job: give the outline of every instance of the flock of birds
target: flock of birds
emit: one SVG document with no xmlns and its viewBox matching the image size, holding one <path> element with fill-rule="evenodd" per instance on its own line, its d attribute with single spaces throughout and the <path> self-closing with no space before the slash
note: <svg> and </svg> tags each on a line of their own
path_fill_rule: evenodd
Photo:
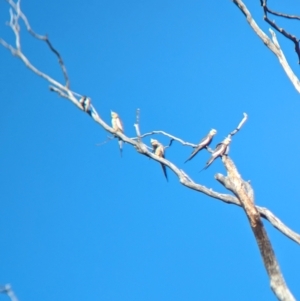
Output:
<svg viewBox="0 0 300 301">
<path fill-rule="evenodd" d="M 213 162 L 216 158 L 221 157 L 228 154 L 229 150 L 229 145 L 231 141 L 230 135 L 221 142 L 221 143 L 217 144 L 216 148 L 212 151 L 210 159 L 207 162 L 205 166 L 202 170 L 208 168 Z M 189 157 L 184 163 L 188 162 L 190 160 L 194 157 L 203 149 L 208 148 L 217 132 L 215 129 L 212 129 L 197 145 L 194 150 Z M 111 111 L 111 118 L 112 127 L 115 132 L 124 133 L 124 128 L 121 120 L 119 116 L 116 112 Z M 153 148 L 153 153 L 157 156 L 161 158 L 165 158 L 165 148 L 159 141 L 155 139 L 151 139 L 151 144 Z M 90 108 L 91 102 L 90 98 L 83 96 L 79 101 L 82 106 L 84 111 L 87 112 Z M 165 178 L 168 180 L 168 177 L 166 169 L 166 165 L 161 164 Z M 118 137 L 118 141 L 121 154 L 122 156 L 122 151 L 123 141 Z"/>
</svg>

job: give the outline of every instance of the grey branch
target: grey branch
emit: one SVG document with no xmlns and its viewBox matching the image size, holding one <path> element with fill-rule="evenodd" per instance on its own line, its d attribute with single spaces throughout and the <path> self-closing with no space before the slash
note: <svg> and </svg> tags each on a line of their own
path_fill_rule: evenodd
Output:
<svg viewBox="0 0 300 301">
<path fill-rule="evenodd" d="M 57 56 L 59 64 L 62 70 L 66 83 L 66 87 L 69 88 L 70 83 L 66 68 L 64 64 L 63 60 L 59 52 L 54 48 L 49 39 L 47 35 L 43 36 L 38 34 L 33 31 L 27 18 L 23 13 L 21 10 L 20 5 L 20 0 L 17 0 L 16 4 L 13 0 L 6 0 L 15 11 L 18 18 L 20 17 L 23 21 L 25 25 L 28 32 L 35 38 L 46 42 L 46 43 L 52 52 Z M 12 24 L 9 25 L 13 28 Z M 21 47 L 17 47 L 18 50 Z"/>
<path fill-rule="evenodd" d="M 232 136 L 236 134 L 244 124 L 247 120 L 248 119 L 248 115 L 245 113 L 243 113 L 244 116 L 242 120 L 237 127 L 237 128 L 230 133 L 229 136 Z"/>
<path fill-rule="evenodd" d="M 295 242 L 299 244 L 300 244 L 300 235 L 289 228 L 278 218 L 270 211 L 266 208 L 258 206 L 256 206 L 256 207 L 262 218 L 266 219 L 267 220 L 277 229 L 282 233 Z M 228 201 L 224 197 L 223 199 L 219 198 L 221 200 L 229 204 L 233 204 L 234 203 L 236 205 L 241 206 L 240 201 L 235 197 L 230 195 L 230 200 Z M 227 178 L 223 175 L 219 174 L 216 174 L 215 177 L 220 183 L 226 187 L 226 185 L 229 185 Z M 252 188 L 248 182 L 244 182 L 244 184 L 249 194 L 253 200 L 254 201 L 253 189 Z M 248 185 L 251 187 L 249 190 Z"/>
<path fill-rule="evenodd" d="M 111 140 L 115 138 L 112 136 L 107 136 L 107 139 L 104 141 L 96 144 L 96 146 L 101 146 L 107 143 Z"/>
<path fill-rule="evenodd" d="M 13 290 L 12 289 L 10 284 L 7 284 L 3 286 L 0 286 L 0 293 L 5 294 L 9 297 L 11 301 L 18 301 L 18 300 Z"/>
<path fill-rule="evenodd" d="M 137 140 L 140 141 L 141 137 L 140 128 L 140 109 L 137 109 L 136 114 L 136 123 L 134 125 L 136 132 L 137 136 Z"/>
<path fill-rule="evenodd" d="M 295 49 L 295 51 L 298 57 L 298 64 L 300 64 L 300 56 L 299 39 L 295 36 L 292 34 L 288 32 L 283 28 L 279 27 L 275 22 L 276 21 L 271 21 L 268 17 L 268 13 L 281 17 L 289 19 L 300 20 L 300 16 L 291 15 L 275 12 L 268 8 L 267 4 L 267 0 L 260 0 L 261 4 L 263 8 L 264 16 L 264 20 L 285 37 L 294 43 Z"/>
<path fill-rule="evenodd" d="M 263 42 L 271 51 L 278 59 L 283 69 L 292 83 L 296 90 L 300 93 L 300 84 L 299 80 L 289 65 L 281 49 L 276 37 L 275 33 L 273 32 L 272 36 L 272 40 L 263 32 L 252 17 L 251 13 L 250 12 L 247 8 L 243 1 L 239 0 L 233 0 L 233 3 L 239 8 L 246 18 L 247 21 L 251 27 Z M 275 46 L 274 39 L 278 42 Z M 272 33 L 271 29 L 270 30 Z"/>
<path fill-rule="evenodd" d="M 194 149 L 198 145 L 187 142 L 179 138 L 165 132 L 160 130 L 156 130 L 158 131 L 152 131 L 148 133 L 143 134 L 139 137 L 141 138 L 145 138 L 144 137 L 156 134 L 160 134 L 170 138 L 182 144 L 182 145 L 189 146 L 193 147 Z M 136 137 L 132 138 L 131 139 L 135 140 L 138 138 Z"/>
<path fill-rule="evenodd" d="M 261 216 L 258 210 L 254 204 L 254 199 L 253 194 L 249 188 L 250 184 L 246 185 L 245 184 L 232 160 L 228 156 L 223 156 L 223 162 L 227 171 L 227 177 L 223 177 L 220 182 L 237 197 L 248 218 L 252 230 L 256 240 L 267 272 L 270 280 L 270 285 L 275 295 L 277 296 L 278 300 L 295 301 L 295 299 L 289 290 L 281 273 L 280 268 L 271 244 L 261 219 Z"/>
<path fill-rule="evenodd" d="M 8 2 L 15 11 L 15 14 L 11 8 L 10 11 L 10 20 L 9 25 L 13 32 L 15 36 L 15 48 L 9 44 L 0 37 L 0 44 L 9 50 L 12 54 L 12 55 L 17 57 L 22 60 L 26 67 L 27 67 L 33 72 L 47 81 L 53 86 L 51 91 L 56 91 L 60 95 L 64 92 L 68 94 L 68 99 L 72 101 L 77 107 L 83 110 L 83 108 L 73 94 L 79 95 L 71 91 L 68 87 L 68 85 L 65 86 L 58 82 L 48 75 L 42 72 L 33 65 L 30 61 L 24 54 L 21 49 L 20 34 L 20 28 L 19 19 L 21 18 L 24 22 L 26 26 L 26 24 L 30 27 L 26 17 L 22 12 L 20 6 L 20 0 L 18 0 L 15 4 L 12 0 L 8 0 Z M 57 55 L 58 53 L 51 45 L 50 49 Z M 38 38 L 42 40 L 46 40 L 39 37 L 42 37 L 35 34 L 34 37 Z M 32 33 L 34 32 L 30 29 Z"/>
</svg>

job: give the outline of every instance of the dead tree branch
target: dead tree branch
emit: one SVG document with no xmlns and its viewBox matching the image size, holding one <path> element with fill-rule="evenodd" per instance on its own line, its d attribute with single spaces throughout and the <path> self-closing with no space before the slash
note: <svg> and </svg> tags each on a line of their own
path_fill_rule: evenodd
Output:
<svg viewBox="0 0 300 301">
<path fill-rule="evenodd" d="M 293 16 L 285 14 L 275 12 L 269 9 L 267 5 L 267 0 L 261 0 L 261 4 L 263 8 L 264 16 L 264 20 L 269 24 L 276 30 L 279 32 L 288 39 L 292 41 L 293 42 L 295 47 L 295 51 L 298 57 L 298 64 L 300 64 L 300 56 L 299 39 L 295 36 L 291 34 L 284 29 L 279 27 L 275 22 L 270 20 L 268 17 L 268 13 L 281 17 L 287 18 L 290 19 L 296 19 L 300 20 L 300 17 L 296 16 Z"/>
<path fill-rule="evenodd" d="M 280 268 L 277 262 L 275 254 L 262 222 L 260 214 L 254 204 L 254 200 L 253 193 L 249 192 L 249 184 L 245 186 L 245 181 L 242 179 L 233 162 L 229 157 L 223 155 L 223 162 L 227 171 L 227 177 L 223 177 L 220 182 L 238 198 L 247 216 L 258 246 L 266 269 L 270 280 L 270 285 L 274 293 L 279 300 L 291 301 L 295 301 L 295 299 L 289 290 L 281 273 Z"/>
<path fill-rule="evenodd" d="M 140 109 L 137 109 L 136 114 L 136 123 L 134 124 L 135 130 L 136 128 L 137 139 L 140 143 L 141 138 L 140 127 Z"/>
<path fill-rule="evenodd" d="M 11 285 L 7 284 L 3 286 L 0 286 L 0 293 L 5 294 L 9 297 L 11 301 L 18 301 L 18 300 L 13 290 L 12 289 Z"/>
<path fill-rule="evenodd" d="M 23 21 L 25 25 L 28 32 L 35 38 L 46 42 L 46 43 L 52 52 L 57 56 L 59 64 L 61 68 L 66 82 L 65 86 L 69 89 L 70 83 L 66 68 L 62 58 L 59 52 L 54 48 L 47 35 L 43 36 L 38 34 L 33 31 L 27 18 L 23 13 L 21 10 L 20 5 L 20 0 L 17 0 L 16 4 L 13 0 L 6 0 L 9 4 L 15 11 L 17 16 L 21 18 Z"/>
<path fill-rule="evenodd" d="M 232 136 L 236 134 L 241 128 L 247 120 L 248 116 L 246 113 L 243 113 L 244 116 L 242 120 L 237 127 L 237 128 L 230 133 L 229 136 Z"/>
<path fill-rule="evenodd" d="M 265 8 L 267 12 L 276 16 L 282 17 L 284 18 L 291 19 L 300 20 L 300 16 L 287 14 L 278 12 L 276 12 L 270 9 L 267 5 L 264 6 L 264 3 L 265 2 L 265 5 L 267 1 L 262 1 L 262 0 L 261 1 L 261 5 L 263 6 L 265 7 Z"/>
<path fill-rule="evenodd" d="M 158 131 L 152 131 L 141 135 L 140 138 L 144 138 L 144 137 L 153 135 L 158 134 L 164 135 L 165 136 L 171 138 L 171 140 L 174 140 L 182 144 L 182 145 L 194 147 L 194 148 L 198 146 L 197 145 L 187 142 L 179 138 L 165 132 L 160 130 L 156 130 Z M 135 140 L 138 138 L 136 137 L 132 138 L 131 139 Z"/>
<path fill-rule="evenodd" d="M 300 93 L 300 84 L 299 80 L 289 65 L 281 49 L 276 37 L 275 33 L 270 29 L 271 34 L 272 36 L 272 40 L 262 31 L 253 18 L 250 12 L 245 5 L 242 0 L 232 0 L 235 5 L 239 8 L 246 18 L 248 23 L 254 31 L 268 48 L 270 49 L 273 54 L 275 54 L 279 61 L 282 66 L 283 69 L 292 83 L 296 90 Z"/>
</svg>

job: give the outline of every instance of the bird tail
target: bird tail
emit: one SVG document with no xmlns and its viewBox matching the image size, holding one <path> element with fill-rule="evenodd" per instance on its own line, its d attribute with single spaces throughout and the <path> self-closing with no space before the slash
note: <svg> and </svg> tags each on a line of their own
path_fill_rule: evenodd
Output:
<svg viewBox="0 0 300 301">
<path fill-rule="evenodd" d="M 195 155 L 195 153 L 192 153 L 188 159 L 183 163 L 185 163 L 192 159 Z"/>
<path fill-rule="evenodd" d="M 168 176 L 167 172 L 166 167 L 165 165 L 161 163 L 161 164 L 163 171 L 165 177 L 168 182 Z"/>
<path fill-rule="evenodd" d="M 216 158 L 213 157 L 208 160 L 210 161 L 207 161 L 207 162 L 203 169 L 202 169 L 198 172 L 202 172 L 202 171 L 207 169 L 211 164 L 214 160 Z"/>
<path fill-rule="evenodd" d="M 190 160 L 191 158 L 190 156 L 184 163 L 184 164 Z"/>
<path fill-rule="evenodd" d="M 123 142 L 120 138 L 118 141 L 120 152 L 121 157 L 122 157 L 123 147 Z"/>
<path fill-rule="evenodd" d="M 185 163 L 193 158 L 202 148 L 198 147 L 194 149 L 194 150 L 189 157 L 184 163 Z"/>
</svg>

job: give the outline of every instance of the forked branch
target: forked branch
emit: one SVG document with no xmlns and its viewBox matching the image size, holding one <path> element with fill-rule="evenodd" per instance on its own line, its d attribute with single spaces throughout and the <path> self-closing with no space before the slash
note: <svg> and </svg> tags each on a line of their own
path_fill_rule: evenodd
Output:
<svg viewBox="0 0 300 301">
<path fill-rule="evenodd" d="M 254 204 L 254 197 L 252 189 L 248 182 L 246 186 L 246 182 L 242 179 L 233 162 L 228 156 L 224 156 L 223 161 L 227 171 L 227 177 L 220 178 L 219 181 L 238 198 L 248 218 L 251 228 L 253 232 L 263 260 L 265 268 L 268 274 L 270 281 L 270 285 L 274 293 L 279 300 L 291 301 L 295 301 L 295 299 L 289 290 L 281 273 L 280 268 L 278 263 L 270 241 L 261 220 L 260 214 Z"/>
<path fill-rule="evenodd" d="M 261 4 L 263 8 L 264 14 L 264 20 L 269 24 L 276 30 L 288 39 L 293 42 L 295 47 L 295 51 L 298 57 L 298 64 L 300 64 L 300 56 L 299 39 L 295 36 L 288 32 L 283 28 L 279 27 L 275 22 L 270 20 L 268 17 L 268 13 L 281 17 L 289 19 L 300 20 L 300 17 L 298 16 L 285 14 L 276 12 L 268 8 L 267 4 L 267 0 L 260 0 Z"/>
<path fill-rule="evenodd" d="M 5 294 L 9 297 L 11 301 L 18 301 L 18 300 L 14 292 L 11 287 L 11 285 L 7 284 L 3 286 L 0 286 L 0 293 Z"/>
<path fill-rule="evenodd" d="M 239 0 L 232 0 L 234 4 L 238 7 L 245 16 L 247 21 L 251 27 L 254 31 L 268 48 L 270 49 L 272 53 L 276 55 L 283 69 L 292 83 L 296 90 L 300 93 L 300 84 L 299 80 L 289 65 L 281 49 L 276 37 L 275 33 L 269 29 L 272 34 L 272 40 L 265 34 L 257 24 L 253 18 L 250 12 L 247 8 L 243 1 Z"/>
</svg>

